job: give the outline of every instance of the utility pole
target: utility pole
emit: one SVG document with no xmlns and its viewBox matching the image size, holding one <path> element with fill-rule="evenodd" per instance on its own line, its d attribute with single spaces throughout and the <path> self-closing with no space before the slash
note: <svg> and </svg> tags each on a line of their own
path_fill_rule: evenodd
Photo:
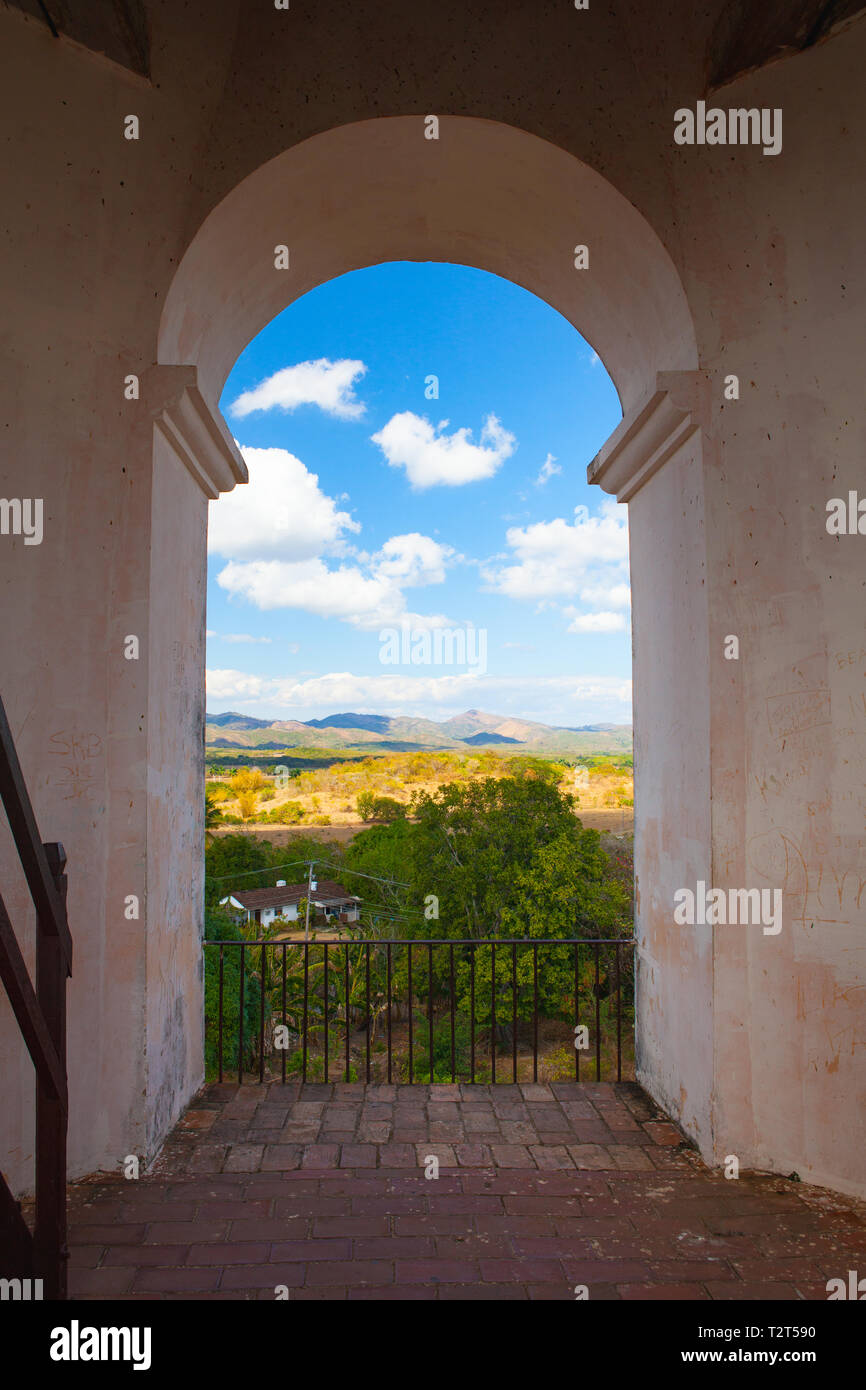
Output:
<svg viewBox="0 0 866 1390">
<path fill-rule="evenodd" d="M 313 871 L 315 860 L 311 860 L 308 866 L 308 891 L 306 899 L 305 928 L 305 941 L 309 940 L 310 895 L 316 886 L 313 882 Z"/>
</svg>

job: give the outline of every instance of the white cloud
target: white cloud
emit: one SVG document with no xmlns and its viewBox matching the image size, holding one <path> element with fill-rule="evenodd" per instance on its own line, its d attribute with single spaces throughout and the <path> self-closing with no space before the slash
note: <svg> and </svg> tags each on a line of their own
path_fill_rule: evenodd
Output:
<svg viewBox="0 0 866 1390">
<path fill-rule="evenodd" d="M 416 532 L 391 537 L 383 546 L 374 560 L 377 574 L 405 586 L 413 586 L 440 583 L 444 581 L 447 560 L 455 554 L 451 547 L 442 545 L 431 538 Z"/>
<path fill-rule="evenodd" d="M 250 634 L 242 633 L 237 634 L 222 634 L 222 640 L 230 643 L 239 644 L 270 644 L 272 640 L 269 636 L 254 636 Z"/>
<path fill-rule="evenodd" d="M 535 486 L 542 486 L 546 484 L 550 477 L 561 473 L 562 469 L 555 461 L 555 457 L 550 453 L 548 453 L 544 462 L 535 481 Z"/>
<path fill-rule="evenodd" d="M 443 719 L 474 706 L 554 724 L 577 725 L 601 720 L 626 723 L 631 721 L 631 681 L 619 677 L 590 675 L 565 677 L 495 677 L 468 672 L 452 675 L 357 675 L 345 672 L 335 672 L 306 679 L 261 677 L 232 670 L 211 670 L 207 672 L 208 703 L 247 701 L 266 717 L 314 717 L 317 713 L 337 710 L 388 713 Z"/>
<path fill-rule="evenodd" d="M 250 472 L 250 482 L 234 489 L 209 506 L 208 550 L 229 559 L 261 558 L 271 556 L 296 559 L 313 557 L 340 542 L 344 532 L 360 532 L 360 526 L 347 512 L 339 511 L 334 501 L 320 490 L 318 475 L 310 472 L 296 456 L 281 448 L 244 448 L 242 452 Z"/>
<path fill-rule="evenodd" d="M 207 697 L 211 700 L 256 699 L 261 697 L 271 682 L 260 676 L 247 674 L 234 670 L 208 669 L 206 673 L 206 683 Z"/>
<path fill-rule="evenodd" d="M 342 419 L 359 419 L 365 412 L 366 406 L 357 400 L 354 393 L 354 382 L 366 373 L 367 367 L 362 361 L 346 359 L 335 361 L 322 358 L 281 369 L 238 397 L 229 408 L 233 417 L 243 418 L 254 412 L 276 409 L 291 411 L 302 405 L 313 404 L 329 414 Z"/>
<path fill-rule="evenodd" d="M 331 570 L 319 557 L 301 561 L 260 560 L 242 563 L 230 562 L 217 577 L 217 584 L 235 597 L 242 597 L 260 609 L 297 608 L 323 618 L 336 618 L 360 628 L 375 628 L 408 622 L 415 627 L 436 627 L 450 625 L 445 615 L 423 616 L 407 611 L 400 583 L 386 573 L 379 573 L 374 566 L 367 571 L 356 565 L 343 565 Z M 422 579 L 416 575 L 403 583 L 436 582 Z"/>
<path fill-rule="evenodd" d="M 630 606 L 631 598 L 629 584 L 623 583 L 611 586 L 602 584 L 590 585 L 581 589 L 579 597 L 581 601 L 595 607 L 605 607 L 615 609 L 626 608 Z"/>
<path fill-rule="evenodd" d="M 515 563 L 484 567 L 482 574 L 489 589 L 513 598 L 538 600 L 575 595 L 585 584 L 587 572 L 591 570 L 597 583 L 599 567 L 606 567 L 612 584 L 621 584 L 627 572 L 628 550 L 627 507 L 610 499 L 603 502 L 598 516 L 578 519 L 572 524 L 562 518 L 509 529 L 505 535 Z"/>
<path fill-rule="evenodd" d="M 564 609 L 565 614 L 574 617 L 567 630 L 571 632 L 594 633 L 600 633 L 624 630 L 627 625 L 625 616 L 621 613 L 610 611 L 603 611 L 581 614 L 572 607 Z"/>
<path fill-rule="evenodd" d="M 503 463 L 515 451 L 515 437 L 504 429 L 495 415 L 488 415 L 481 432 L 479 445 L 471 442 L 472 431 L 464 426 L 449 435 L 443 433 L 449 423 L 446 419 L 434 427 L 428 419 L 408 411 L 395 414 L 381 430 L 370 438 L 380 447 L 390 467 L 404 467 L 413 489 L 423 489 L 437 485 L 457 486 L 492 477 Z"/>
</svg>

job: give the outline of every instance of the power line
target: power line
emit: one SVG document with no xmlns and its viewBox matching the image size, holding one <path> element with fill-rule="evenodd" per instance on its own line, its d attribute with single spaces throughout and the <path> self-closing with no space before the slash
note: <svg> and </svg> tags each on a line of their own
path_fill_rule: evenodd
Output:
<svg viewBox="0 0 866 1390">
<path fill-rule="evenodd" d="M 271 873 L 300 865 L 306 865 L 311 862 L 317 862 L 304 860 L 305 861 L 294 861 L 285 864 L 264 866 L 261 868 L 218 876 L 206 874 L 206 878 L 213 882 L 220 882 L 226 879 L 236 879 L 254 874 Z"/>
<path fill-rule="evenodd" d="M 292 867 L 320 864 L 324 867 L 333 869 L 342 875 L 348 873 L 379 883 L 408 888 L 412 886 L 408 883 L 379 876 L 370 875 L 343 865 L 337 865 L 330 862 L 318 859 L 294 861 L 285 864 L 264 866 L 261 868 L 218 876 L 205 875 L 212 882 L 220 882 L 229 879 L 237 879 L 256 874 L 277 872 Z"/>
<path fill-rule="evenodd" d="M 413 885 L 405 882 L 367 874 L 344 865 L 336 865 L 326 861 L 318 859 L 312 862 L 321 864 L 326 867 L 329 867 L 341 873 L 350 873 L 374 881 L 408 888 Z"/>
</svg>

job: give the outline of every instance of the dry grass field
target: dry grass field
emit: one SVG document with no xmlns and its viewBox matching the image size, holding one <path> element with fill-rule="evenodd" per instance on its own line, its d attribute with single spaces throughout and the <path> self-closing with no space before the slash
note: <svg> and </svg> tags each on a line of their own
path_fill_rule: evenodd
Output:
<svg viewBox="0 0 866 1390">
<path fill-rule="evenodd" d="M 423 792 L 433 796 L 446 783 L 464 784 L 489 777 L 508 777 L 532 764 L 556 768 L 561 789 L 575 796 L 577 812 L 584 825 L 612 833 L 629 833 L 633 828 L 633 782 L 631 766 L 607 761 L 598 766 L 571 766 L 549 760 L 508 758 L 486 750 L 473 756 L 447 752 L 421 753 L 397 753 L 336 763 L 327 768 L 308 771 L 281 781 L 256 768 L 243 769 L 229 778 L 209 777 L 205 788 L 224 822 L 215 824 L 212 833 L 226 833 L 241 823 L 246 831 L 265 834 L 275 843 L 284 842 L 286 834 L 306 833 L 347 844 L 365 825 L 388 817 L 388 811 L 368 813 L 367 821 L 359 812 L 358 797 L 381 798 L 407 809 L 413 797 Z"/>
</svg>

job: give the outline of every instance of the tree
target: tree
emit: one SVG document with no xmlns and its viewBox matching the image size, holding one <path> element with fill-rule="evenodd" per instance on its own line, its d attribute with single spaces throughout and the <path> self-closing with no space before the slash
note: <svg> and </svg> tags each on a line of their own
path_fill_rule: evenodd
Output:
<svg viewBox="0 0 866 1390">
<path fill-rule="evenodd" d="M 296 856 L 284 850 L 275 851 L 271 844 L 252 835 L 238 833 L 224 836 L 214 840 L 205 848 L 205 901 L 207 906 L 213 907 L 234 888 L 263 886 L 265 880 L 249 872 L 253 870 L 267 870 L 273 863 L 289 860 Z"/>
<path fill-rule="evenodd" d="M 223 1068 L 225 1074 L 237 1073 L 239 1062 L 238 1055 L 241 985 L 240 949 L 235 946 L 212 946 L 204 948 L 205 1045 L 206 1079 L 211 1080 L 218 1076 L 220 1027 L 219 1012 L 220 986 L 220 952 L 222 948 L 222 1046 Z M 260 986 L 256 978 L 251 952 L 246 952 L 244 962 L 244 1034 L 243 1065 L 245 1069 L 253 1065 L 260 1006 Z M 243 938 L 241 931 L 227 912 L 218 908 L 205 909 L 204 941 L 240 942 Z"/>
<path fill-rule="evenodd" d="M 446 784 L 433 796 L 423 792 L 412 802 L 416 832 L 411 838 L 410 878 L 424 888 L 422 898 L 431 892 L 439 898 L 439 921 L 453 935 L 476 937 L 529 934 L 531 914 L 525 902 L 528 884 L 548 905 L 544 912 L 546 927 L 562 912 L 564 883 L 573 889 L 591 873 L 602 877 L 604 861 L 596 831 L 585 831 L 574 816 L 573 798 L 560 792 L 553 781 L 529 775 L 512 778 L 488 778 L 466 785 Z M 569 910 L 570 922 L 560 920 L 555 935 L 572 935 L 577 911 Z"/>
<path fill-rule="evenodd" d="M 255 816 L 257 809 L 257 793 L 252 790 L 241 791 L 237 798 L 240 815 L 245 820 L 250 820 Z"/>
<path fill-rule="evenodd" d="M 208 789 L 205 794 L 205 826 L 206 832 L 217 826 L 222 820 L 222 813 L 219 811 L 216 800 Z"/>
<path fill-rule="evenodd" d="M 231 780 L 231 788 L 238 797 L 242 792 L 257 791 L 266 786 L 267 780 L 259 768 L 243 768 L 236 772 Z"/>
</svg>

